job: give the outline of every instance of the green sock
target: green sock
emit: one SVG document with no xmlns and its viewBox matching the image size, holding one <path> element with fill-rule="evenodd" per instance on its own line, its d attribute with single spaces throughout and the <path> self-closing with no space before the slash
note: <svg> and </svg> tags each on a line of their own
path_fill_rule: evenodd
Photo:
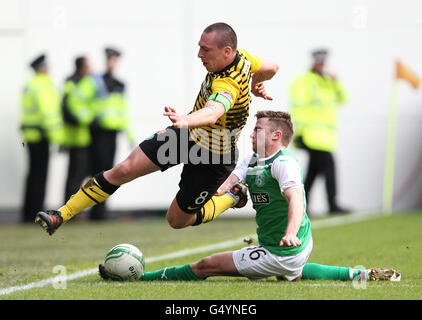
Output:
<svg viewBox="0 0 422 320">
<path fill-rule="evenodd" d="M 353 280 L 353 278 L 360 274 L 363 270 L 349 268 L 347 267 L 329 266 L 312 263 L 306 263 L 302 271 L 302 279 L 305 280 Z"/>
<path fill-rule="evenodd" d="M 161 281 L 174 280 L 182 280 L 186 281 L 193 280 L 204 280 L 197 276 L 192 270 L 189 264 L 181 266 L 174 266 L 150 272 L 145 272 L 143 276 L 139 280 L 144 281 L 163 280 Z"/>
</svg>

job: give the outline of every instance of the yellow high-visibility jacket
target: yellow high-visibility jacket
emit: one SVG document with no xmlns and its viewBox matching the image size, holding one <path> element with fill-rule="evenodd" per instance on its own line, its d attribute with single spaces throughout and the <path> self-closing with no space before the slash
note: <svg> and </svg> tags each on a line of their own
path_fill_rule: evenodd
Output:
<svg viewBox="0 0 422 320">
<path fill-rule="evenodd" d="M 95 120 L 100 127 L 106 130 L 111 130 L 124 131 L 130 140 L 134 140 L 130 125 L 131 124 L 128 107 L 122 91 L 114 91 L 110 92 L 106 86 L 103 76 L 97 75 L 89 75 L 82 78 L 76 86 L 74 94 L 70 95 L 68 102 L 74 113 L 81 123 L 90 124 Z"/>
<path fill-rule="evenodd" d="M 340 83 L 331 77 L 325 75 L 321 75 L 313 71 L 309 71 L 297 78 L 291 86 L 289 95 L 292 119 L 295 127 L 295 137 L 301 137 L 304 144 L 311 149 L 332 152 L 336 149 L 337 145 L 338 105 L 347 101 L 347 96 L 346 92 Z"/>
<path fill-rule="evenodd" d="M 66 133 L 67 138 L 65 144 L 68 147 L 86 147 L 90 145 L 91 141 L 91 136 L 88 123 L 82 123 L 76 115 L 75 104 L 70 104 L 69 102 L 76 93 L 76 86 L 81 79 L 74 75 L 74 76 L 68 78 L 65 82 L 63 91 L 62 108 L 63 116 L 65 124 L 64 129 Z"/>
<path fill-rule="evenodd" d="M 58 144 L 62 144 L 64 139 L 63 122 L 60 107 L 60 98 L 58 90 L 55 87 L 51 78 L 46 74 L 40 73 L 36 73 L 29 81 L 24 90 L 22 97 L 22 106 L 21 127 L 25 143 L 36 143 L 45 138 L 50 142 Z"/>
</svg>

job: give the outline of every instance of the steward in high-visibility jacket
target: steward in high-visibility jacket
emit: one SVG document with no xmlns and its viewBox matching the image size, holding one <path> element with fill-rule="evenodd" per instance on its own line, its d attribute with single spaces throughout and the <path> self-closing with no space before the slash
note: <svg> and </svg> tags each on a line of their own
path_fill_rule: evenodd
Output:
<svg viewBox="0 0 422 320">
<path fill-rule="evenodd" d="M 92 127 L 100 128 L 105 130 L 116 131 L 124 131 L 127 135 L 131 143 L 133 139 L 130 126 L 131 122 L 126 101 L 124 95 L 124 84 L 114 79 L 112 84 L 107 78 L 107 75 L 87 75 L 80 80 L 76 87 L 75 94 L 69 97 L 68 102 L 73 113 L 78 118 L 80 123 L 88 124 Z"/>
<path fill-rule="evenodd" d="M 43 209 L 47 179 L 48 166 L 49 160 L 50 144 L 62 144 L 64 139 L 63 124 L 60 107 L 60 95 L 49 75 L 45 55 L 41 55 L 34 60 L 30 65 L 36 74 L 27 82 L 22 97 L 22 112 L 20 126 L 22 132 L 25 149 L 28 150 L 28 170 L 25 185 L 23 206 L 22 213 L 22 222 L 33 222 L 37 212 Z"/>
<path fill-rule="evenodd" d="M 76 86 L 84 76 L 88 75 L 90 71 L 90 66 L 87 57 L 80 56 L 75 59 L 75 72 L 67 78 L 64 85 L 62 103 L 62 111 L 65 124 L 64 128 L 66 135 L 65 148 L 68 153 L 69 157 L 67 175 L 65 186 L 65 201 L 80 188 L 84 179 L 90 175 L 90 166 L 89 147 L 91 143 L 91 137 L 89 123 L 79 120 L 76 110 L 74 110 L 75 104 L 69 103 L 69 99 L 76 94 Z"/>
<path fill-rule="evenodd" d="M 75 104 L 70 104 L 68 101 L 69 97 L 75 92 L 76 86 L 81 78 L 78 74 L 74 74 L 67 78 L 64 84 L 63 93 L 62 105 L 62 109 L 63 117 L 65 125 L 64 129 L 66 133 L 66 137 L 65 144 L 66 147 L 87 147 L 91 142 L 89 126 L 86 122 L 80 121 L 76 115 L 76 111 L 74 110 Z"/>
<path fill-rule="evenodd" d="M 342 85 L 332 77 L 324 74 L 321 74 L 311 70 L 298 77 L 294 82 L 291 88 L 290 94 L 291 112 L 295 127 L 296 144 L 298 136 L 301 137 L 304 144 L 311 149 L 332 152 L 336 149 L 338 140 L 337 134 L 338 118 L 338 105 L 347 101 L 346 93 Z"/>
<path fill-rule="evenodd" d="M 325 183 L 327 195 L 327 201 L 329 208 L 328 213 L 349 212 L 338 205 L 336 197 L 337 193 L 336 180 L 335 159 L 333 153 L 337 149 L 338 139 L 337 129 L 338 123 L 338 105 L 347 101 L 347 95 L 342 85 L 338 82 L 334 76 L 328 75 L 324 72 L 324 64 L 328 51 L 323 49 L 313 51 L 312 55 L 314 59 L 312 69 L 296 79 L 291 86 L 290 95 L 291 114 L 295 129 L 294 145 L 298 148 L 303 148 L 308 152 L 309 156 L 308 166 L 304 183 L 305 192 L 309 203 L 309 193 L 317 176 L 322 175 L 325 179 Z"/>
<path fill-rule="evenodd" d="M 125 92 L 125 87 L 123 83 L 115 78 L 113 74 L 120 53 L 117 50 L 106 48 L 107 64 L 107 73 L 100 75 L 88 75 L 82 78 L 77 85 L 73 95 L 69 95 L 68 102 L 80 123 L 89 124 L 91 137 L 90 154 L 90 158 L 92 174 L 113 168 L 114 163 L 114 159 L 117 146 L 117 135 L 120 131 L 125 133 L 131 145 L 133 145 L 135 141 L 131 128 L 131 124 L 128 107 L 124 94 Z M 90 216 L 90 220 L 103 220 L 105 217 L 105 202 L 95 206 L 91 209 Z"/>
<path fill-rule="evenodd" d="M 23 110 L 21 120 L 21 128 L 25 143 L 37 143 L 45 139 L 51 143 L 62 144 L 64 139 L 63 128 L 63 122 L 60 107 L 60 95 L 49 75 L 45 73 L 39 72 L 34 75 L 29 81 L 24 90 L 22 97 L 22 104 Z"/>
</svg>

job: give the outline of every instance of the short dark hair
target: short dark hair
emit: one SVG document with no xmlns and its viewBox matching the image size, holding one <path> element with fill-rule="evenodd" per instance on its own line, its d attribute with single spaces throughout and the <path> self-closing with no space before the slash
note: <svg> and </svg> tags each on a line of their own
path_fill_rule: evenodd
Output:
<svg viewBox="0 0 422 320">
<path fill-rule="evenodd" d="M 84 56 L 80 56 L 75 59 L 75 67 L 77 71 L 81 70 L 83 68 L 86 61 L 86 58 Z"/>
<path fill-rule="evenodd" d="M 291 115 L 287 112 L 279 111 L 264 110 L 262 111 L 258 111 L 255 116 L 257 120 L 261 118 L 268 118 L 272 125 L 271 128 L 273 131 L 277 130 L 281 130 L 283 134 L 282 139 L 283 145 L 288 146 L 294 134 L 293 124 L 291 119 Z"/>
<path fill-rule="evenodd" d="M 215 31 L 216 33 L 216 37 L 217 45 L 220 49 L 226 46 L 230 46 L 233 50 L 237 50 L 237 36 L 235 32 L 232 27 L 225 23 L 221 22 L 217 23 L 215 23 L 210 25 L 206 28 L 204 30 L 205 33 L 209 33 Z"/>
</svg>

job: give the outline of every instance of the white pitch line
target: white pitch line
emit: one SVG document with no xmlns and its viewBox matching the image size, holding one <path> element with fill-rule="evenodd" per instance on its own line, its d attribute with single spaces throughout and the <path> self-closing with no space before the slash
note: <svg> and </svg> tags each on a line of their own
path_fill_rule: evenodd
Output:
<svg viewBox="0 0 422 320">
<path fill-rule="evenodd" d="M 249 236 L 245 236 L 234 240 L 230 240 L 218 243 L 195 248 L 182 250 L 171 253 L 145 259 L 146 263 L 148 263 L 187 256 L 195 254 L 207 252 L 215 250 L 222 249 L 235 246 L 241 244 L 244 238 Z M 64 277 L 62 276 L 58 276 L 31 283 L 25 285 L 15 286 L 3 289 L 0 289 L 0 296 L 9 294 L 16 291 L 21 291 L 36 288 L 42 287 L 59 282 L 68 281 L 94 274 L 98 272 L 98 268 L 93 268 L 91 269 L 83 270 Z"/>
<path fill-rule="evenodd" d="M 241 244 L 246 237 L 254 237 L 257 235 L 253 234 L 254 235 L 248 235 L 235 239 L 195 248 L 182 250 L 171 253 L 145 259 L 147 263 L 188 256 L 190 255 L 228 248 Z M 66 276 L 58 276 L 27 284 L 0 289 L 0 296 L 9 294 L 18 291 L 31 290 L 29 289 L 38 288 L 53 284 L 58 282 L 69 281 L 90 275 L 98 272 L 98 268 L 93 268 L 73 273 Z M 312 224 L 312 229 L 318 229 L 320 228 L 336 226 L 349 223 L 358 222 L 381 216 L 379 214 L 367 213 L 356 213 L 347 215 L 329 218 L 328 219 L 313 221 Z"/>
<path fill-rule="evenodd" d="M 15 286 L 3 289 L 0 290 L 0 296 L 2 295 L 6 295 L 12 293 L 16 291 L 22 291 L 37 288 L 43 287 L 49 285 L 53 285 L 54 283 L 73 280 L 78 278 L 87 276 L 96 272 L 98 272 L 98 268 L 94 268 L 96 269 L 89 269 L 77 272 L 65 277 L 61 276 L 58 276 L 31 283 L 24 285 L 19 286 Z"/>
</svg>

